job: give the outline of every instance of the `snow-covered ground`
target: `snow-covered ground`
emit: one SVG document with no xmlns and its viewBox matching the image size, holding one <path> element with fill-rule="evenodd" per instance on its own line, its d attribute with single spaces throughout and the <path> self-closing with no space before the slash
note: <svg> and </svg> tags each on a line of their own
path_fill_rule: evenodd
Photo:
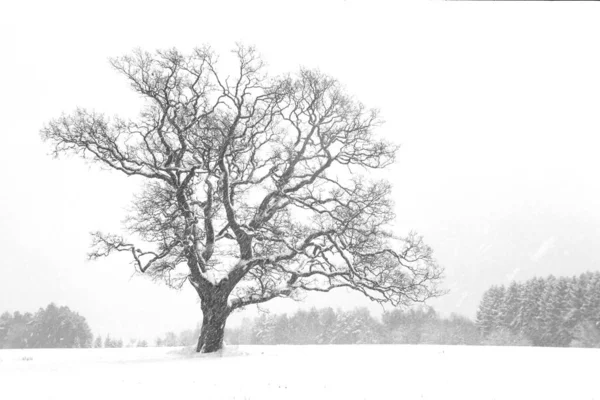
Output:
<svg viewBox="0 0 600 400">
<path fill-rule="evenodd" d="M 236 399 L 243 400 L 290 399 L 504 399 L 549 400 L 600 399 L 600 349 L 570 349 L 552 348 L 380 345 L 365 345 L 337 346 L 230 346 L 221 354 L 197 355 L 183 348 L 65 349 L 0 350 L 0 399 L 58 399 L 62 400 L 97 399 Z"/>
</svg>

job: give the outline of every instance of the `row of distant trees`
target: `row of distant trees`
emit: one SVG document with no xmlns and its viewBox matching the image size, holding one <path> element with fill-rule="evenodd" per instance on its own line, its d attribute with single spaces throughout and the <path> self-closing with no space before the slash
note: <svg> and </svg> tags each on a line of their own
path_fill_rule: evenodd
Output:
<svg viewBox="0 0 600 400">
<path fill-rule="evenodd" d="M 185 330 L 177 334 L 173 332 L 168 332 L 161 337 L 156 338 L 155 343 L 156 347 L 165 347 L 186 346 L 190 346 L 196 344 L 200 333 L 200 324 L 193 330 Z"/>
<path fill-rule="evenodd" d="M 493 286 L 484 293 L 477 312 L 476 323 L 484 339 L 501 344 L 514 344 L 563 347 L 567 346 L 588 347 L 600 347 L 600 272 L 589 272 L 570 278 L 549 276 L 545 278 L 534 278 L 522 283 L 513 281 L 508 287 L 500 286 Z"/>
<path fill-rule="evenodd" d="M 199 333 L 199 327 L 195 330 L 187 330 L 178 334 L 170 332 L 152 342 L 141 339 L 130 339 L 127 343 L 120 338 L 107 335 L 94 337 L 91 330 L 84 317 L 64 306 L 60 307 L 52 303 L 45 308 L 40 308 L 35 314 L 28 312 L 22 313 L 18 311 L 12 313 L 4 312 L 0 317 L 0 349 L 35 348 L 110 348 L 164 346 L 187 346 L 192 344 L 197 340 Z"/>
<path fill-rule="evenodd" d="M 152 341 L 148 341 L 143 339 L 130 339 L 126 344 L 121 338 L 113 338 L 109 335 L 103 338 L 100 336 L 96 337 L 93 343 L 93 348 L 111 348 L 134 347 L 168 347 L 189 346 L 194 344 L 197 342 L 200 331 L 200 325 L 195 330 L 185 330 L 179 333 L 172 332 L 168 332 Z"/>
<path fill-rule="evenodd" d="M 391 344 L 479 344 L 480 335 L 475 324 L 467 318 L 456 315 L 445 318 L 440 317 L 433 308 L 423 307 L 404 311 L 397 309 L 384 313 L 381 322 L 376 319 L 364 308 L 358 308 L 350 311 L 336 310 L 329 308 L 301 310 L 289 316 L 285 314 L 263 314 L 253 319 L 245 319 L 239 327 L 228 329 L 226 333 L 226 342 L 230 344 Z"/>
<path fill-rule="evenodd" d="M 98 336 L 94 339 L 92 347 L 95 348 L 112 348 L 135 347 L 149 347 L 150 345 L 147 340 L 139 339 L 131 339 L 126 343 L 120 338 L 114 338 L 108 335 L 103 338 L 102 336 Z"/>
<path fill-rule="evenodd" d="M 91 347 L 93 338 L 92 333 L 84 317 L 64 306 L 59 307 L 52 303 L 45 308 L 41 308 L 34 314 L 16 312 L 12 313 L 5 312 L 0 317 L 0 348 L 58 348 Z"/>
<path fill-rule="evenodd" d="M 240 326 L 226 330 L 226 341 L 231 344 L 357 344 L 382 343 L 477 344 L 480 336 L 474 322 L 466 318 L 454 315 L 449 318 L 442 318 L 431 308 L 424 307 L 403 311 L 398 309 L 384 313 L 381 323 L 364 308 L 347 311 L 335 310 L 331 308 L 300 310 L 290 316 L 263 313 L 254 319 L 245 319 Z M 127 344 L 120 338 L 98 336 L 94 338 L 84 317 L 66 307 L 58 307 L 51 303 L 46 309 L 40 309 L 36 314 L 15 312 L 2 314 L 0 318 L 0 348 L 71 348 L 78 347 L 111 348 L 156 346 L 160 347 L 189 346 L 195 343 L 200 332 L 200 326 L 193 330 L 186 330 L 180 333 L 168 332 L 151 343 L 144 340 L 130 340 Z"/>
<path fill-rule="evenodd" d="M 380 321 L 373 317 L 365 307 L 347 311 L 330 308 L 300 310 L 290 315 L 286 314 L 263 313 L 252 319 L 246 318 L 239 327 L 226 329 L 226 343 L 233 344 L 417 344 L 511 345 L 600 347 L 600 272 L 588 272 L 576 277 L 559 277 L 534 278 L 522 283 L 514 281 L 508 286 L 493 286 L 484 293 L 477 312 L 476 321 L 454 314 L 449 317 L 442 317 L 431 307 L 422 307 L 405 310 L 397 309 L 384 312 Z M 195 344 L 200 332 L 200 326 L 179 333 L 169 332 L 150 343 L 144 340 L 131 340 L 126 344 L 120 339 L 109 336 L 94 338 L 84 317 L 66 307 L 58 307 L 53 303 L 35 313 L 6 312 L 0 316 L 0 348 L 61 348 L 84 347 L 108 348 L 162 346 L 187 346 Z"/>
</svg>

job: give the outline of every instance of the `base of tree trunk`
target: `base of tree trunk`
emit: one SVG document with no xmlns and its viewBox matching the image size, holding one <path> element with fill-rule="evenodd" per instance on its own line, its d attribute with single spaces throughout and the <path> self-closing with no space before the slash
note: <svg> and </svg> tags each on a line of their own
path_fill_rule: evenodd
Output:
<svg viewBox="0 0 600 400">
<path fill-rule="evenodd" d="M 209 309 L 203 310 L 203 321 L 196 351 L 200 353 L 210 353 L 219 351 L 223 348 L 223 344 L 225 328 L 228 313 L 220 310 Z"/>
</svg>

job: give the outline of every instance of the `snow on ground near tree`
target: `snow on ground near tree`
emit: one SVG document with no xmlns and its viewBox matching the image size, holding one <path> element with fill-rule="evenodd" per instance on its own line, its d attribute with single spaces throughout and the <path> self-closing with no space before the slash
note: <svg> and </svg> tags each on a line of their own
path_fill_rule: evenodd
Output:
<svg viewBox="0 0 600 400">
<path fill-rule="evenodd" d="M 62 400 L 97 399 L 237 399 L 241 400 L 294 399 L 513 399 L 600 399 L 600 383 L 597 366 L 600 359 L 600 349 L 575 349 L 553 348 L 384 345 L 331 346 L 229 346 L 222 354 L 198 355 L 184 348 L 60 349 L 0 350 L 0 399 L 58 399 Z"/>
</svg>

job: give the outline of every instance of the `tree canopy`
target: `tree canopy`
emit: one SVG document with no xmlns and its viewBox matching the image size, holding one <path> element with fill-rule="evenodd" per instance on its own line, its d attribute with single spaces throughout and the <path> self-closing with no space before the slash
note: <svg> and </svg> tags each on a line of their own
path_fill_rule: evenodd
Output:
<svg viewBox="0 0 600 400">
<path fill-rule="evenodd" d="M 100 165 L 145 180 L 144 188 L 133 200 L 133 211 L 124 223 L 127 236 L 111 233 L 93 232 L 92 260 L 116 252 L 129 252 L 137 270 L 178 288 L 189 281 L 201 299 L 206 324 L 219 324 L 235 309 L 281 297 L 293 297 L 305 291 L 327 292 L 335 288 L 347 288 L 360 292 L 372 300 L 400 305 L 424 300 L 440 294 L 437 285 L 443 271 L 435 261 L 431 250 L 415 232 L 400 238 L 391 231 L 394 216 L 390 183 L 369 178 L 370 172 L 393 164 L 398 146 L 378 138 L 374 131 L 381 123 L 376 110 L 369 109 L 348 95 L 338 81 L 316 70 L 302 69 L 296 74 L 270 78 L 255 48 L 239 46 L 233 52 L 238 66 L 231 76 L 218 72 L 216 54 L 208 47 L 198 48 L 186 55 L 174 49 L 151 53 L 139 50 L 111 60 L 112 66 L 128 80 L 133 90 L 148 101 L 136 120 L 113 117 L 82 109 L 49 122 L 40 133 L 53 146 L 54 154 L 75 154 Z"/>
</svg>

